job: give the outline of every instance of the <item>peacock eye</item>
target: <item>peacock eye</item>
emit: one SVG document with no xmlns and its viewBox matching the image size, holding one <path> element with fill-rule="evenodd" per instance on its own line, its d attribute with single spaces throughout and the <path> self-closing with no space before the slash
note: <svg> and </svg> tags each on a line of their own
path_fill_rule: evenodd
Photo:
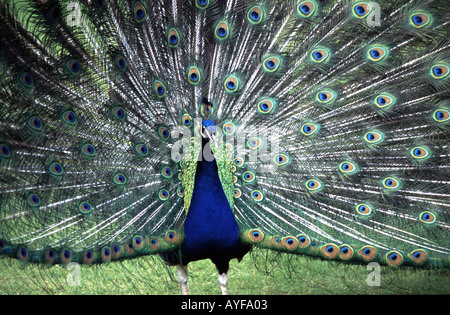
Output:
<svg viewBox="0 0 450 315">
<path fill-rule="evenodd" d="M 7 159 L 11 157 L 11 151 L 7 145 L 5 144 L 0 143 L 0 158 L 2 158 Z"/>
<path fill-rule="evenodd" d="M 159 199 L 162 201 L 164 201 L 168 199 L 169 198 L 169 194 L 168 190 L 164 189 L 161 189 L 159 192 Z"/>
<path fill-rule="evenodd" d="M 228 135 L 230 135 L 234 133 L 235 131 L 235 125 L 231 122 L 227 122 L 223 125 L 223 129 L 222 127 L 224 133 Z"/>
<path fill-rule="evenodd" d="M 50 164 L 49 169 L 49 170 L 51 174 L 59 176 L 63 174 L 64 173 L 64 169 L 62 165 L 58 162 L 54 162 Z"/>
<path fill-rule="evenodd" d="M 396 190 L 400 188 L 400 180 L 399 180 L 396 178 L 391 176 L 386 178 L 383 181 L 383 186 L 387 189 L 392 190 Z"/>
<path fill-rule="evenodd" d="M 148 146 L 143 143 L 138 143 L 134 145 L 134 151 L 137 155 L 141 157 L 145 157 L 148 156 L 149 152 Z"/>
<path fill-rule="evenodd" d="M 301 132 L 306 136 L 311 136 L 315 134 L 319 131 L 320 127 L 318 124 L 312 123 L 304 123 L 301 128 Z"/>
<path fill-rule="evenodd" d="M 64 112 L 61 117 L 62 117 L 62 121 L 67 124 L 74 126 L 77 122 L 76 116 L 74 112 L 70 110 L 68 110 Z"/>
<path fill-rule="evenodd" d="M 175 28 L 171 28 L 168 33 L 168 43 L 169 47 L 173 48 L 177 48 L 179 46 L 180 42 L 180 36 L 179 31 Z"/>
<path fill-rule="evenodd" d="M 365 2 L 359 2 L 353 5 L 353 15 L 358 18 L 362 19 L 368 16 L 372 9 L 369 3 Z"/>
<path fill-rule="evenodd" d="M 120 54 L 116 54 L 116 56 L 114 58 L 115 64 L 118 69 L 123 72 L 126 70 L 127 66 L 127 64 L 124 57 Z"/>
<path fill-rule="evenodd" d="M 24 88 L 29 89 L 34 85 L 34 81 L 32 75 L 28 72 L 21 72 L 19 75 L 19 82 Z"/>
<path fill-rule="evenodd" d="M 248 21 L 252 24 L 259 24 L 263 19 L 263 13 L 264 15 L 262 8 L 259 6 L 253 6 L 253 7 L 249 9 L 247 13 L 247 17 Z"/>
<path fill-rule="evenodd" d="M 339 170 L 343 173 L 348 175 L 356 173 L 358 170 L 357 165 L 354 163 L 350 161 L 343 161 L 339 166 Z"/>
<path fill-rule="evenodd" d="M 67 61 L 66 66 L 67 70 L 73 75 L 78 75 L 81 71 L 81 65 L 79 61 L 74 59 L 69 59 L 71 60 Z"/>
<path fill-rule="evenodd" d="M 316 9 L 316 5 L 315 1 L 303 1 L 299 3 L 297 7 L 297 13 L 298 13 L 300 17 L 309 17 L 314 13 Z"/>
<path fill-rule="evenodd" d="M 228 38 L 229 36 L 229 27 L 227 22 L 225 21 L 220 21 L 217 25 L 215 29 L 215 34 L 216 38 L 220 40 L 224 40 Z"/>
<path fill-rule="evenodd" d="M 144 21 L 147 15 L 147 14 L 146 10 L 144 6 L 140 1 L 136 1 L 134 4 L 133 8 L 134 16 L 136 22 L 140 23 Z"/>
<path fill-rule="evenodd" d="M 170 133 L 168 128 L 163 126 L 158 128 L 158 133 L 161 139 L 164 140 L 168 140 L 170 137 Z"/>
<path fill-rule="evenodd" d="M 89 144 L 91 143 L 87 143 L 81 146 L 81 153 L 86 157 L 94 157 L 96 154 L 96 150 L 94 146 L 95 145 Z"/>
<path fill-rule="evenodd" d="M 418 146 L 420 147 L 414 147 L 414 148 L 410 150 L 410 153 L 413 158 L 421 160 L 428 158 L 430 155 L 430 150 L 427 148 L 423 146 Z"/>
<path fill-rule="evenodd" d="M 383 59 L 387 56 L 387 51 L 389 51 L 385 48 L 380 46 L 376 46 L 371 48 L 368 50 L 368 56 L 369 60 L 375 61 L 379 61 Z"/>
<path fill-rule="evenodd" d="M 113 180 L 115 184 L 120 185 L 125 185 L 127 182 L 127 177 L 122 173 L 116 173 L 118 174 L 114 175 Z"/>
<path fill-rule="evenodd" d="M 254 173 L 251 171 L 247 171 L 243 173 L 242 176 L 243 181 L 247 183 L 251 183 L 255 181 L 256 177 Z"/>
<path fill-rule="evenodd" d="M 91 204 L 87 202 L 81 202 L 78 207 L 78 210 L 83 214 L 88 214 L 92 212 L 93 208 Z"/>
<path fill-rule="evenodd" d="M 195 4 L 197 8 L 202 10 L 207 8 L 209 5 L 209 0 L 195 0 Z"/>
<path fill-rule="evenodd" d="M 33 116 L 29 118 L 27 122 L 28 126 L 33 130 L 37 131 L 41 131 L 43 129 L 43 125 L 40 119 L 36 116 Z"/>
<path fill-rule="evenodd" d="M 389 94 L 385 93 L 384 93 L 376 96 L 373 102 L 378 108 L 383 108 L 385 109 L 395 104 L 396 100 L 395 97 Z"/>
<path fill-rule="evenodd" d="M 433 213 L 429 211 L 425 211 L 421 213 L 420 212 L 419 217 L 420 221 L 426 224 L 431 224 L 435 222 L 436 222 L 436 215 Z"/>
<path fill-rule="evenodd" d="M 274 72 L 278 70 L 282 62 L 282 60 L 280 56 L 269 56 L 263 60 L 263 70 L 266 72 L 270 72 L 268 73 Z"/>
<path fill-rule="evenodd" d="M 430 23 L 431 20 L 428 14 L 424 12 L 419 12 L 421 13 L 414 13 L 410 15 L 410 21 L 412 25 L 416 28 L 422 28 L 426 26 Z"/>
<path fill-rule="evenodd" d="M 447 76 L 449 72 L 449 68 L 447 65 L 441 64 L 437 64 L 432 67 L 430 71 L 433 78 L 437 79 L 441 79 L 446 77 Z"/>
<path fill-rule="evenodd" d="M 236 198 L 240 198 L 242 194 L 241 190 L 239 188 L 235 188 L 233 194 L 234 192 L 234 197 Z"/>
<path fill-rule="evenodd" d="M 31 193 L 27 196 L 27 201 L 30 206 L 35 207 L 39 206 L 41 203 L 41 199 L 37 194 Z"/>
<path fill-rule="evenodd" d="M 321 63 L 328 59 L 330 54 L 329 53 L 327 49 L 323 48 L 317 48 L 319 49 L 314 49 L 311 53 L 311 60 L 317 63 Z"/>
<path fill-rule="evenodd" d="M 376 144 L 380 143 L 384 140 L 384 136 L 381 132 L 373 130 L 368 132 L 364 135 L 364 140 L 369 144 Z"/>
<path fill-rule="evenodd" d="M 236 92 L 240 89 L 240 85 L 241 81 L 240 80 L 237 76 L 233 75 L 229 75 L 225 77 L 224 86 L 227 93 L 232 93 Z"/>
<path fill-rule="evenodd" d="M 313 192 L 316 191 L 321 190 L 319 189 L 323 188 L 323 185 L 319 180 L 315 179 L 311 179 L 307 181 L 306 180 L 305 185 L 308 190 Z"/>
<path fill-rule="evenodd" d="M 192 85 L 196 85 L 200 82 L 201 78 L 201 74 L 199 68 L 195 66 L 191 66 L 188 71 L 187 78 L 188 76 L 188 82 Z"/>
<path fill-rule="evenodd" d="M 262 201 L 264 197 L 262 192 L 258 190 L 255 190 L 251 192 L 251 196 L 253 199 L 254 200 L 258 202 Z"/>
<path fill-rule="evenodd" d="M 261 146 L 262 142 L 260 138 L 256 137 L 251 137 L 246 143 L 248 148 L 254 150 L 255 150 Z"/>
<path fill-rule="evenodd" d="M 165 96 L 166 92 L 166 88 L 163 82 L 159 80 L 155 80 L 154 85 L 154 89 L 157 97 L 159 98 L 163 98 Z"/>
</svg>

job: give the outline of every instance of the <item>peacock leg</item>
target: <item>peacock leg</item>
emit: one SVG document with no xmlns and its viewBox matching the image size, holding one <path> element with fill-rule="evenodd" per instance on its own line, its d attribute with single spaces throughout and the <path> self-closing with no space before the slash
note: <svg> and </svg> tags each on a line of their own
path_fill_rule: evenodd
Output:
<svg viewBox="0 0 450 315">
<path fill-rule="evenodd" d="M 187 270 L 187 266 L 179 265 L 177 267 L 177 273 L 181 288 L 182 294 L 184 295 L 188 295 L 189 293 L 187 284 L 188 278 Z"/>
<path fill-rule="evenodd" d="M 227 295 L 227 283 L 228 277 L 227 272 L 223 272 L 225 273 L 219 273 L 218 279 L 221 290 L 223 295 Z"/>
</svg>

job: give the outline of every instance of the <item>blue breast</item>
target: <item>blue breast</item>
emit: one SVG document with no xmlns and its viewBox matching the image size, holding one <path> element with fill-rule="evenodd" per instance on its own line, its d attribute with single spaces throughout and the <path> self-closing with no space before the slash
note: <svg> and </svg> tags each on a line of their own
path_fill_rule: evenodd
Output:
<svg viewBox="0 0 450 315">
<path fill-rule="evenodd" d="M 210 258 L 224 252 L 232 253 L 241 251 L 242 246 L 239 239 L 239 230 L 231 208 L 226 197 L 219 178 L 217 165 L 215 160 L 208 161 L 203 158 L 198 162 L 196 174 L 194 189 L 190 206 L 184 226 L 185 232 L 185 240 L 182 247 L 182 254 L 189 260 L 194 260 Z"/>
</svg>

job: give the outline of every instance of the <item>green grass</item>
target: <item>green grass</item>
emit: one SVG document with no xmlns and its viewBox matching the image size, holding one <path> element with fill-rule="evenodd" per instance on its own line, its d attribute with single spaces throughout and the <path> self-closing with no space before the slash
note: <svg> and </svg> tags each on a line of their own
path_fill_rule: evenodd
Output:
<svg viewBox="0 0 450 315">
<path fill-rule="evenodd" d="M 426 270 L 405 268 L 380 267 L 381 286 L 369 286 L 365 280 L 373 270 L 367 270 L 366 265 L 353 265 L 330 261 L 326 261 L 300 256 L 279 255 L 265 250 L 258 250 L 246 256 L 239 264 L 235 259 L 230 264 L 228 288 L 229 294 L 234 295 L 346 294 L 450 294 L 450 270 Z M 157 257 L 143 257 L 128 261 L 89 267 L 80 267 L 81 282 L 80 286 L 68 286 L 67 278 L 72 272 L 64 266 L 54 266 L 50 268 L 41 265 L 23 264 L 18 261 L 7 258 L 0 260 L 0 294 L 16 295 L 45 294 L 70 295 L 141 294 L 159 295 L 180 294 L 175 267 L 168 267 Z M 208 260 L 189 263 L 189 284 L 190 293 L 200 295 L 206 294 L 213 295 L 221 293 L 217 280 L 217 273 L 213 264 Z"/>
</svg>

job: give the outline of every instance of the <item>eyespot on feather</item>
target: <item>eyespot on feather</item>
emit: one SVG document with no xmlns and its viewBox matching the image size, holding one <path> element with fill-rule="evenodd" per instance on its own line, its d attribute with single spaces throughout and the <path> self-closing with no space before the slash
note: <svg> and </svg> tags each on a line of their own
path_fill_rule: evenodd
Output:
<svg viewBox="0 0 450 315">
<path fill-rule="evenodd" d="M 396 100 L 394 96 L 393 96 L 389 94 L 385 93 L 376 96 L 373 102 L 378 108 L 383 108 L 385 109 L 395 104 Z"/>
<path fill-rule="evenodd" d="M 122 186 L 126 184 L 127 182 L 127 177 L 122 173 L 116 173 L 113 177 L 113 182 L 117 185 Z"/>
<path fill-rule="evenodd" d="M 88 202 L 87 201 L 83 201 L 79 203 L 78 208 L 79 212 L 83 214 L 83 215 L 90 214 L 93 210 L 93 209 L 92 205 Z"/>
<path fill-rule="evenodd" d="M 410 15 L 410 22 L 413 27 L 418 28 L 422 28 L 430 24 L 431 19 L 429 15 L 427 13 L 423 12 L 417 12 Z"/>
<path fill-rule="evenodd" d="M 264 13 L 263 9 L 259 5 L 255 5 L 248 10 L 247 14 L 247 18 L 250 23 L 255 25 L 260 23 L 263 21 Z"/>
<path fill-rule="evenodd" d="M 299 243 L 298 239 L 292 236 L 287 236 L 282 239 L 282 242 L 286 249 L 290 251 L 292 251 L 296 250 L 299 244 Z"/>
<path fill-rule="evenodd" d="M 254 150 L 258 149 L 262 143 L 261 139 L 257 137 L 250 137 L 246 144 L 248 148 Z"/>
<path fill-rule="evenodd" d="M 180 42 L 180 36 L 179 32 L 176 28 L 172 28 L 168 30 L 167 41 L 170 48 L 176 48 L 179 46 Z"/>
<path fill-rule="evenodd" d="M 134 20 L 139 23 L 140 23 L 144 22 L 147 16 L 147 14 L 145 6 L 139 1 L 135 1 L 133 5 L 133 12 Z"/>
<path fill-rule="evenodd" d="M 42 131 L 43 128 L 43 124 L 41 120 L 36 116 L 31 116 L 27 121 L 27 123 L 28 127 L 34 131 Z"/>
<path fill-rule="evenodd" d="M 442 108 L 435 110 L 433 114 L 433 118 L 436 122 L 441 123 L 449 121 L 450 116 L 450 112 L 446 109 Z"/>
<path fill-rule="evenodd" d="M 350 260 L 353 256 L 354 252 L 353 248 L 350 245 L 344 244 L 340 246 L 339 251 L 339 257 L 344 260 Z"/>
<path fill-rule="evenodd" d="M 339 170 L 344 174 L 348 175 L 355 174 L 358 170 L 358 168 L 356 164 L 350 161 L 345 161 L 339 164 Z"/>
<path fill-rule="evenodd" d="M 400 180 L 392 176 L 390 176 L 383 179 L 383 187 L 389 190 L 396 190 L 400 189 L 401 184 Z"/>
<path fill-rule="evenodd" d="M 426 260 L 427 258 L 427 254 L 425 250 L 421 249 L 417 249 L 417 250 L 412 251 L 409 256 L 415 263 L 419 265 L 423 264 Z"/>
<path fill-rule="evenodd" d="M 419 214 L 419 220 L 424 223 L 427 224 L 432 224 L 436 222 L 436 216 L 433 212 L 429 211 L 424 211 Z"/>
<path fill-rule="evenodd" d="M 241 190 L 239 188 L 235 188 L 233 194 L 234 194 L 234 198 L 240 198 L 242 194 Z"/>
<path fill-rule="evenodd" d="M 303 134 L 306 136 L 311 136 L 315 134 L 319 131 L 320 127 L 319 125 L 315 123 L 310 122 L 302 125 L 300 131 L 301 129 L 302 134 Z"/>
<path fill-rule="evenodd" d="M 242 176 L 243 181 L 247 183 L 251 183 L 255 181 L 256 177 L 254 173 L 251 171 L 247 171 L 243 173 Z"/>
<path fill-rule="evenodd" d="M 72 260 L 73 255 L 71 251 L 68 249 L 62 249 L 59 257 L 61 261 L 63 264 L 67 264 L 71 262 Z"/>
<path fill-rule="evenodd" d="M 301 1 L 297 6 L 297 12 L 300 17 L 305 17 L 307 18 L 313 15 L 316 10 L 316 5 L 315 1 Z"/>
<path fill-rule="evenodd" d="M 161 139 L 164 140 L 168 140 L 170 137 L 170 132 L 168 128 L 163 126 L 162 126 L 158 128 L 158 133 Z"/>
<path fill-rule="evenodd" d="M 206 9 L 209 5 L 210 4 L 210 0 L 194 0 L 195 2 L 196 7 L 201 10 L 202 10 Z"/>
<path fill-rule="evenodd" d="M 143 237 L 139 235 L 135 235 L 132 240 L 133 246 L 134 249 L 138 251 L 144 248 L 145 242 Z"/>
<path fill-rule="evenodd" d="M 81 146 L 80 151 L 83 156 L 89 158 L 93 158 L 96 154 L 96 150 L 95 146 L 90 143 L 86 143 Z"/>
<path fill-rule="evenodd" d="M 442 79 L 448 76 L 449 72 L 449 66 L 448 66 L 444 64 L 436 64 L 431 67 L 430 72 L 431 76 L 435 79 Z"/>
<path fill-rule="evenodd" d="M 262 65 L 265 72 L 269 72 L 270 73 L 275 72 L 278 70 L 282 63 L 282 60 L 280 56 L 267 56 L 263 61 Z"/>
<path fill-rule="evenodd" d="M 262 192 L 258 190 L 253 190 L 251 193 L 251 197 L 257 202 L 261 202 L 263 200 L 264 196 Z"/>
<path fill-rule="evenodd" d="M 154 89 L 155 93 L 158 98 L 163 98 L 165 96 L 166 92 L 166 88 L 162 81 L 158 80 L 155 80 L 154 85 Z"/>
<path fill-rule="evenodd" d="M 169 198 L 169 194 L 168 190 L 164 189 L 160 189 L 158 194 L 159 198 L 161 201 L 165 201 Z"/>
<path fill-rule="evenodd" d="M 34 85 L 34 80 L 32 76 L 29 72 L 24 71 L 20 73 L 18 77 L 18 80 L 22 87 L 23 87 L 26 89 L 31 89 Z"/>
<path fill-rule="evenodd" d="M 117 68 L 118 69 L 122 72 L 125 72 L 127 68 L 127 63 L 124 57 L 119 53 L 117 53 L 114 58 L 114 61 Z"/>
<path fill-rule="evenodd" d="M 365 2 L 358 2 L 353 5 L 352 10 L 354 16 L 360 19 L 366 18 L 370 13 L 372 10 L 372 8 L 369 3 Z"/>
<path fill-rule="evenodd" d="M 27 196 L 27 200 L 28 204 L 32 207 L 36 207 L 40 206 L 41 202 L 41 198 L 36 194 L 34 193 L 29 193 Z"/>
<path fill-rule="evenodd" d="M 278 153 L 280 154 L 275 155 L 273 159 L 274 163 L 278 166 L 283 166 L 288 165 L 291 161 L 291 160 L 290 156 L 287 155 L 282 153 Z"/>
<path fill-rule="evenodd" d="M 230 31 L 228 23 L 225 21 L 221 21 L 216 25 L 215 30 L 215 37 L 219 40 L 224 40 L 228 38 L 229 36 Z"/>
<path fill-rule="evenodd" d="M 166 166 L 163 166 L 161 170 L 161 175 L 165 178 L 172 178 L 173 174 L 173 173 L 170 167 Z"/>
<path fill-rule="evenodd" d="M 64 169 L 62 165 L 58 162 L 54 162 L 50 164 L 49 169 L 50 173 L 53 175 L 60 176 L 64 174 Z"/>
<path fill-rule="evenodd" d="M 423 160 L 428 158 L 431 154 L 430 150 L 427 147 L 423 146 L 418 146 L 416 147 L 415 147 L 410 150 L 410 154 L 414 159 Z"/>
<path fill-rule="evenodd" d="M 260 100 L 259 99 L 257 106 L 258 112 L 263 114 L 267 114 L 272 113 L 275 108 L 276 104 L 276 101 L 273 99 L 268 98 L 264 98 Z"/>
<path fill-rule="evenodd" d="M 356 210 L 357 214 L 364 216 L 368 216 L 372 214 L 373 209 L 371 205 L 364 203 L 360 204 L 359 203 L 356 207 Z"/>
<path fill-rule="evenodd" d="M 94 251 L 88 250 L 83 253 L 83 264 L 89 265 L 93 263 L 96 257 L 96 253 Z"/>
<path fill-rule="evenodd" d="M 325 90 L 318 92 L 316 95 L 316 101 L 322 104 L 327 104 L 332 102 L 336 99 L 336 95 L 337 96 L 335 92 L 330 90 Z"/>
<path fill-rule="evenodd" d="M 244 164 L 245 163 L 243 158 L 239 157 L 237 157 L 236 159 L 235 157 L 234 164 L 235 165 L 238 167 L 242 167 Z"/>
<path fill-rule="evenodd" d="M 325 244 L 321 249 L 322 256 L 328 259 L 332 259 L 336 258 L 339 254 L 339 249 L 336 244 L 330 243 L 329 244 Z"/>
<path fill-rule="evenodd" d="M 322 182 L 316 179 L 310 179 L 305 182 L 305 187 L 306 187 L 308 191 L 312 192 L 316 192 L 320 191 L 323 187 L 323 186 Z"/>
<path fill-rule="evenodd" d="M 374 260 L 377 251 L 375 247 L 371 246 L 365 246 L 359 250 L 358 253 L 363 260 L 367 262 Z"/>
<path fill-rule="evenodd" d="M 227 93 L 232 93 L 237 92 L 240 88 L 240 80 L 237 76 L 233 75 L 227 75 L 224 81 L 224 87 Z"/>
<path fill-rule="evenodd" d="M 390 251 L 385 255 L 385 259 L 388 265 L 395 267 L 396 267 L 402 264 L 403 260 L 403 257 L 401 253 L 397 251 Z"/>
<path fill-rule="evenodd" d="M 363 139 L 364 139 L 365 142 L 369 144 L 379 144 L 383 142 L 384 140 L 384 135 L 380 132 L 375 130 L 371 130 L 373 131 L 366 132 Z"/>
<path fill-rule="evenodd" d="M 115 119 L 121 121 L 125 120 L 126 116 L 126 112 L 124 108 L 121 106 L 117 105 L 112 108 L 111 111 L 112 114 Z"/>
<path fill-rule="evenodd" d="M 4 144 L 5 143 L 0 143 L 0 158 L 9 159 L 11 156 L 11 151 L 8 145 Z"/>
<path fill-rule="evenodd" d="M 199 68 L 195 66 L 191 66 L 188 70 L 187 75 L 188 82 L 192 85 L 197 85 L 201 80 L 201 74 Z"/>
<path fill-rule="evenodd" d="M 387 57 L 388 51 L 386 48 L 379 46 L 372 46 L 367 52 L 367 56 L 369 60 L 377 62 L 382 60 L 383 59 Z"/>
<path fill-rule="evenodd" d="M 234 134 L 235 130 L 235 125 L 231 122 L 227 122 L 223 125 L 223 129 L 222 127 L 224 133 L 228 135 Z"/>
<path fill-rule="evenodd" d="M 47 248 L 44 253 L 43 255 L 43 259 L 46 264 L 52 265 L 55 261 L 57 257 L 56 251 L 55 250 L 51 248 Z"/>
<path fill-rule="evenodd" d="M 314 49 L 311 53 L 311 59 L 312 61 L 317 63 L 321 63 L 327 60 L 328 59 L 330 54 L 328 50 L 324 48 L 317 48 L 319 49 Z"/>
<path fill-rule="evenodd" d="M 264 233 L 258 229 L 254 229 L 249 231 L 248 231 L 246 235 L 246 238 L 250 241 L 254 243 L 258 243 L 262 241 L 264 238 Z"/>
<path fill-rule="evenodd" d="M 134 145 L 134 152 L 140 157 L 147 157 L 149 154 L 149 150 L 147 146 L 143 143 L 138 143 Z"/>
<path fill-rule="evenodd" d="M 298 235 L 297 238 L 299 242 L 298 245 L 298 247 L 302 248 L 306 248 L 310 245 L 311 241 L 309 237 L 310 236 L 308 236 L 304 234 L 300 234 L 302 235 Z"/>
<path fill-rule="evenodd" d="M 75 126 L 77 123 L 77 118 L 75 114 L 72 110 L 67 110 L 62 113 L 61 118 L 62 122 L 67 124 L 71 126 Z"/>
</svg>

